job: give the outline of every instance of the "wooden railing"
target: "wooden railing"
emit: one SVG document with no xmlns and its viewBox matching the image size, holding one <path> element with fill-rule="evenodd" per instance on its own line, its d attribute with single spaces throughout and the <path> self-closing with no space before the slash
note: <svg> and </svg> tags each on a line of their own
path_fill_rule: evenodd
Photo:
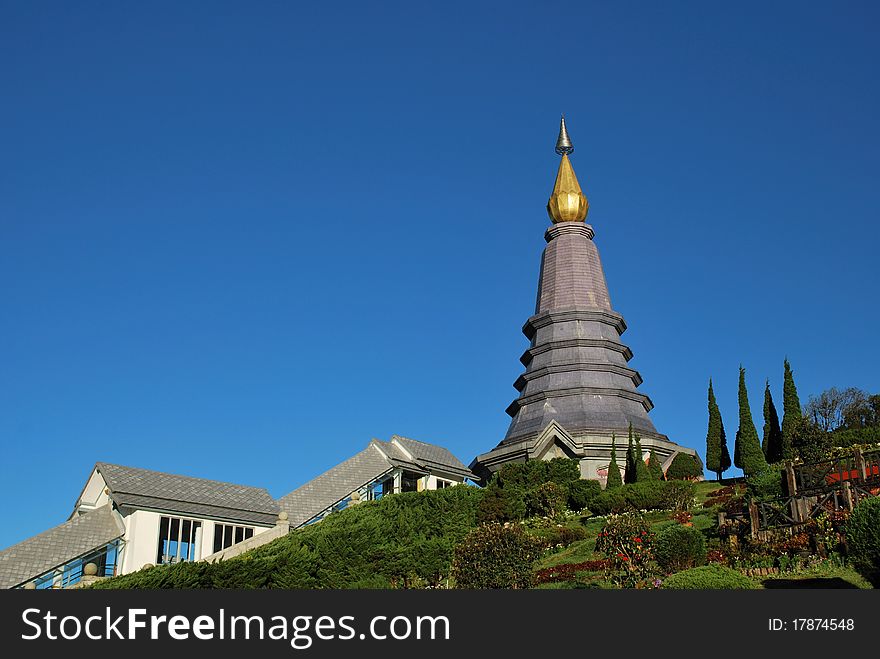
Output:
<svg viewBox="0 0 880 659">
<path fill-rule="evenodd" d="M 825 512 L 850 511 L 863 499 L 880 495 L 880 449 L 864 453 L 857 448 L 849 455 L 810 464 L 796 465 L 790 462 L 785 465 L 783 473 L 788 495 L 784 497 L 760 501 L 753 499 L 748 502 L 747 516 L 752 536 L 756 537 L 759 531 L 796 526 L 807 522 Z M 746 514 L 727 513 L 726 519 L 744 519 Z"/>
</svg>

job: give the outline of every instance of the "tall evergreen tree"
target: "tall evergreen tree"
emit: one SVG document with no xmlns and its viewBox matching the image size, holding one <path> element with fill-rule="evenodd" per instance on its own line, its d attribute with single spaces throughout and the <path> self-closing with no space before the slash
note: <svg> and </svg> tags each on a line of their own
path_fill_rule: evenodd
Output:
<svg viewBox="0 0 880 659">
<path fill-rule="evenodd" d="M 612 489 L 622 486 L 623 482 L 616 459 L 616 454 L 615 437 L 612 433 L 612 440 L 611 459 L 609 464 L 606 482 L 606 489 Z"/>
<path fill-rule="evenodd" d="M 708 411 L 709 417 L 707 434 L 706 467 L 709 471 L 715 472 L 719 481 L 721 481 L 723 472 L 731 466 L 731 460 L 729 452 L 722 418 L 714 394 L 712 383 L 710 378 L 708 393 Z"/>
<path fill-rule="evenodd" d="M 628 484 L 637 482 L 638 479 L 637 472 L 632 424 L 630 423 L 628 433 L 628 445 L 625 464 L 624 477 L 624 483 Z"/>
<path fill-rule="evenodd" d="M 781 430 L 782 438 L 781 445 L 781 457 L 786 460 L 796 458 L 794 447 L 795 437 L 799 430 L 803 416 L 801 407 L 790 364 L 786 357 L 784 361 L 783 404 L 784 409 Z"/>
<path fill-rule="evenodd" d="M 652 447 L 650 451 L 649 459 L 647 464 L 652 480 L 663 480 L 664 476 L 661 463 L 656 455 L 654 448 Z"/>
<path fill-rule="evenodd" d="M 768 466 L 763 453 L 751 413 L 745 381 L 745 369 L 740 365 L 739 386 L 739 428 L 736 435 L 735 455 L 740 458 L 740 466 L 746 476 L 758 473 Z"/>
<path fill-rule="evenodd" d="M 773 402 L 768 380 L 765 387 L 763 414 L 764 419 L 762 449 L 768 463 L 774 463 L 779 462 L 782 458 L 782 435 L 777 411 Z"/>
<path fill-rule="evenodd" d="M 644 459 L 640 439 L 641 439 L 640 434 L 636 433 L 634 446 L 635 450 L 636 482 L 644 482 L 652 479 L 652 476 Z"/>
</svg>

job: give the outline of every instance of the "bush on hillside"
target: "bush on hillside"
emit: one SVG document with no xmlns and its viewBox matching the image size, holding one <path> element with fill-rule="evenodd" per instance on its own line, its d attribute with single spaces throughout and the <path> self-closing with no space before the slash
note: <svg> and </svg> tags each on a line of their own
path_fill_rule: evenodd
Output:
<svg viewBox="0 0 880 659">
<path fill-rule="evenodd" d="M 699 462 L 693 455 L 681 452 L 676 454 L 666 472 L 667 479 L 672 480 L 690 480 L 700 478 L 703 474 L 702 467 Z"/>
<path fill-rule="evenodd" d="M 596 540 L 595 550 L 605 555 L 610 564 L 611 579 L 615 584 L 625 588 L 632 588 L 643 584 L 650 575 L 649 564 L 652 558 L 652 546 L 654 536 L 647 523 L 641 515 L 636 513 L 626 513 L 609 517 L 606 521 Z"/>
<path fill-rule="evenodd" d="M 763 500 L 778 498 L 784 496 L 782 472 L 781 467 L 772 465 L 757 473 L 747 477 L 746 482 L 749 491 L 753 497 Z"/>
<path fill-rule="evenodd" d="M 832 446 L 839 447 L 848 447 L 856 445 L 868 445 L 880 443 L 880 426 L 868 426 L 870 427 L 850 428 L 843 428 L 833 431 L 830 435 L 830 442 Z"/>
<path fill-rule="evenodd" d="M 563 486 L 581 479 L 580 466 L 578 461 L 574 459 L 564 458 L 554 458 L 546 463 L 547 480 Z"/>
<path fill-rule="evenodd" d="M 567 488 L 552 481 L 549 481 L 530 490 L 526 496 L 526 503 L 527 513 L 529 516 L 548 517 L 553 517 L 565 511 L 567 502 L 568 495 Z"/>
<path fill-rule="evenodd" d="M 502 488 L 513 486 L 526 490 L 534 488 L 551 481 L 561 485 L 580 478 L 579 463 L 575 460 L 564 458 L 555 458 L 549 461 L 537 460 L 528 460 L 522 463 L 507 463 L 495 474 L 490 482 L 490 487 L 495 486 Z"/>
<path fill-rule="evenodd" d="M 581 486 L 579 461 L 567 458 L 555 458 L 549 461 L 531 460 L 521 463 L 508 463 L 494 474 L 487 487 L 479 518 L 481 523 L 490 522 L 518 521 L 530 516 L 553 516 L 565 510 L 574 492 L 575 502 L 581 501 L 588 492 Z"/>
<path fill-rule="evenodd" d="M 234 558 L 216 563 L 180 563 L 168 566 L 159 566 L 100 582 L 94 588 L 351 588 L 391 586 L 399 588 L 442 585 L 449 575 L 455 545 L 475 527 L 478 508 L 484 493 L 481 489 L 465 486 L 457 486 L 435 491 L 404 493 L 356 505 L 330 515 L 321 522 L 290 533 L 284 537 Z"/>
<path fill-rule="evenodd" d="M 648 481 L 629 484 L 611 490 L 607 489 L 593 499 L 589 506 L 592 513 L 599 515 L 639 510 L 682 510 L 690 508 L 693 504 L 696 490 L 694 483 L 685 481 L 653 481 Z"/>
<path fill-rule="evenodd" d="M 736 570 L 717 564 L 711 564 L 704 566 L 692 568 L 672 575 L 663 581 L 662 588 L 667 589 L 690 589 L 699 590 L 722 589 L 726 590 L 753 589 L 759 588 L 756 583 Z"/>
<path fill-rule="evenodd" d="M 602 488 L 598 481 L 592 480 L 578 480 L 570 483 L 568 490 L 568 508 L 573 511 L 580 511 L 589 508 L 592 500 L 602 492 Z"/>
<path fill-rule="evenodd" d="M 523 519 L 527 516 L 526 493 L 522 488 L 512 485 L 504 489 L 490 486 L 485 491 L 484 496 L 479 507 L 478 521 L 481 523 L 515 521 Z"/>
<path fill-rule="evenodd" d="M 529 588 L 532 584 L 532 569 L 542 550 L 540 542 L 526 534 L 519 525 L 483 524 L 473 530 L 455 547 L 452 574 L 456 588 L 469 589 Z"/>
<path fill-rule="evenodd" d="M 677 572 L 704 564 L 706 557 L 706 545 L 704 536 L 700 531 L 690 526 L 675 523 L 662 529 L 656 536 L 654 543 L 654 552 L 655 560 L 663 571 L 667 573 Z"/>
<path fill-rule="evenodd" d="M 880 496 L 861 501 L 854 509 L 846 523 L 845 532 L 849 558 L 857 571 L 876 588 L 880 588 Z"/>
<path fill-rule="evenodd" d="M 560 547 L 565 547 L 573 543 L 587 539 L 589 536 L 587 529 L 582 526 L 565 526 L 553 524 L 542 528 L 532 529 L 530 532 L 533 536 L 539 539 L 545 548 Z"/>
</svg>

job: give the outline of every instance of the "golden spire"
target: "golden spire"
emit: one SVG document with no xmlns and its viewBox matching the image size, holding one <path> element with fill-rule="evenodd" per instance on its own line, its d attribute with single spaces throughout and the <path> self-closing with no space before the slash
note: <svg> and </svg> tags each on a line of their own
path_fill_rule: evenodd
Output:
<svg viewBox="0 0 880 659">
<path fill-rule="evenodd" d="M 589 206 L 588 202 L 581 189 L 568 156 L 573 150 L 563 116 L 561 120 L 559 137 L 557 141 L 556 152 L 562 155 L 554 187 L 547 205 L 547 210 L 554 224 L 561 222 L 585 221 Z"/>
</svg>

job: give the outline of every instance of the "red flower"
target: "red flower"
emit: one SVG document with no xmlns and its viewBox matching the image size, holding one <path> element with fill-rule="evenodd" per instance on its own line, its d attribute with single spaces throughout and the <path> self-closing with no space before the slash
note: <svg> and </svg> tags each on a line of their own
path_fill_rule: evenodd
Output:
<svg viewBox="0 0 880 659">
<path fill-rule="evenodd" d="M 634 539 L 635 542 L 640 543 L 642 542 L 641 538 L 638 538 L 638 537 Z"/>
</svg>

